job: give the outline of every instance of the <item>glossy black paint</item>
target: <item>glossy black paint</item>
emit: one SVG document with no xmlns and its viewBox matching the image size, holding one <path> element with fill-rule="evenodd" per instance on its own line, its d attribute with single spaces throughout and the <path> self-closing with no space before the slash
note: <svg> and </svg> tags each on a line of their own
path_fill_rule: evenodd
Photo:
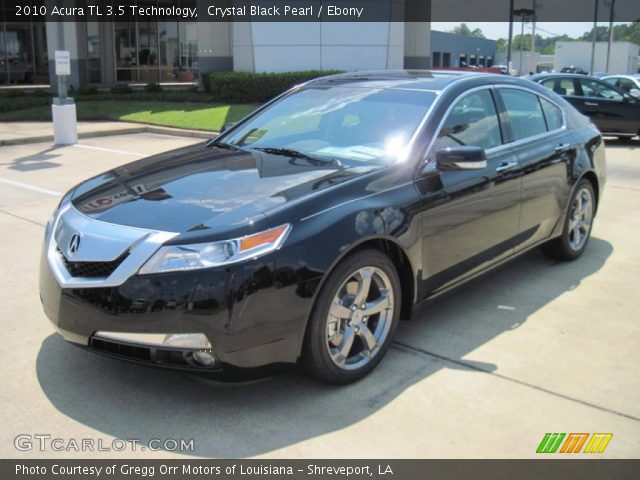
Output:
<svg viewBox="0 0 640 480">
<path fill-rule="evenodd" d="M 579 111 L 590 118 L 603 134 L 620 134 L 631 136 L 640 135 L 640 101 L 623 90 L 600 79 L 583 75 L 538 74 L 529 77 L 533 82 L 541 83 L 550 80 L 571 79 L 576 95 L 562 95 L 565 99 Z M 599 97 L 591 97 L 586 95 L 580 83 L 586 79 L 597 82 L 615 90 L 625 99 L 621 101 Z"/>
<path fill-rule="evenodd" d="M 440 75 L 391 72 L 337 76 L 301 88 L 353 82 L 372 87 L 433 89 L 442 92 L 418 133 L 408 161 L 380 168 L 347 169 L 306 164 L 290 158 L 254 152 L 235 151 L 202 144 L 144 159 L 103 174 L 78 186 L 71 194 L 75 207 L 88 216 L 108 222 L 180 232 L 169 244 L 182 244 L 226 239 L 290 222 L 292 229 L 282 249 L 254 260 L 225 267 L 190 272 L 136 275 L 117 288 L 61 289 L 43 259 L 41 271 L 41 296 L 45 311 L 67 339 L 85 345 L 95 330 L 142 332 L 205 332 L 212 341 L 214 350 L 224 364 L 246 367 L 298 360 L 307 321 L 325 277 L 340 260 L 361 247 L 379 248 L 390 255 L 399 270 L 402 285 L 403 317 L 409 317 L 413 307 L 559 234 L 569 198 L 578 180 L 586 176 L 593 181 L 598 196 L 604 184 L 604 147 L 600 133 L 564 100 L 535 83 L 498 75 Z M 534 139 L 513 143 L 507 119 L 500 111 L 505 145 L 486 154 L 487 167 L 480 170 L 438 170 L 430 146 L 451 103 L 471 89 L 489 87 L 501 106 L 499 89 L 492 86 L 524 87 L 563 106 L 568 128 Z M 514 168 L 495 169 L 515 160 Z"/>
</svg>

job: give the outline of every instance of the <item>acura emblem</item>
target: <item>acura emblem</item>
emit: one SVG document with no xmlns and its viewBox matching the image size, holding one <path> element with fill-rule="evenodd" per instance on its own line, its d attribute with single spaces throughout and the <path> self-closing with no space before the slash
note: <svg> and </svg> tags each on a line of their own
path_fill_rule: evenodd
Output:
<svg viewBox="0 0 640 480">
<path fill-rule="evenodd" d="M 75 254 L 78 250 L 80 246 L 80 243 L 81 237 L 79 233 L 74 233 L 71 237 L 68 248 L 68 253 L 71 255 Z"/>
</svg>

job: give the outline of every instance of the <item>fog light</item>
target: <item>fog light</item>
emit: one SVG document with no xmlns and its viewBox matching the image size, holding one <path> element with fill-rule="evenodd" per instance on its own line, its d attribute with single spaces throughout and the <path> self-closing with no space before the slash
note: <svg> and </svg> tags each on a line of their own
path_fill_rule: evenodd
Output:
<svg viewBox="0 0 640 480">
<path fill-rule="evenodd" d="M 216 362 L 215 358 L 212 354 L 205 352 L 193 352 L 192 354 L 194 362 L 198 364 L 206 367 L 210 367 L 214 366 Z"/>
<path fill-rule="evenodd" d="M 201 349 L 211 349 L 212 345 L 204 334 L 197 333 L 195 334 L 167 334 L 164 339 L 163 345 L 180 348 Z"/>
</svg>

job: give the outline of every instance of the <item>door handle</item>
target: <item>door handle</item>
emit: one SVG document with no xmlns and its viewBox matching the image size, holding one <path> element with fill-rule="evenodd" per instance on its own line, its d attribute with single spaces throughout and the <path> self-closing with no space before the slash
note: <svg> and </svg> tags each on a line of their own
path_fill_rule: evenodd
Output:
<svg viewBox="0 0 640 480">
<path fill-rule="evenodd" d="M 599 106 L 599 104 L 595 102 L 585 101 L 584 104 L 586 106 L 595 106 L 593 107 Z"/>
<path fill-rule="evenodd" d="M 566 144 L 560 143 L 554 149 L 555 153 L 561 153 L 566 151 L 570 149 L 571 147 L 571 145 L 570 144 Z"/>
<path fill-rule="evenodd" d="M 497 168 L 496 167 L 496 172 L 501 172 L 506 171 L 515 167 L 518 165 L 518 161 L 510 161 L 506 162 L 501 162 Z"/>
</svg>

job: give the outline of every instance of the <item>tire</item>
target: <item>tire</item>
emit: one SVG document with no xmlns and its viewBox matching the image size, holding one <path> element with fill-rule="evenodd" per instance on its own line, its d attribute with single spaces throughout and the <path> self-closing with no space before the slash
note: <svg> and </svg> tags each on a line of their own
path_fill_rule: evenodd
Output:
<svg viewBox="0 0 640 480">
<path fill-rule="evenodd" d="M 308 323 L 300 365 L 306 373 L 327 383 L 346 384 L 360 379 L 373 370 L 383 358 L 393 338 L 399 321 L 401 302 L 401 289 L 397 270 L 389 258 L 378 250 L 368 249 L 356 253 L 343 260 L 329 275 L 319 294 Z"/>
<path fill-rule="evenodd" d="M 594 189 L 590 181 L 586 179 L 582 179 L 577 185 L 569 203 L 561 236 L 550 241 L 543 245 L 542 249 L 544 253 L 553 258 L 568 261 L 574 260 L 581 256 L 586 248 L 591 232 L 596 207 L 596 203 Z"/>
</svg>

